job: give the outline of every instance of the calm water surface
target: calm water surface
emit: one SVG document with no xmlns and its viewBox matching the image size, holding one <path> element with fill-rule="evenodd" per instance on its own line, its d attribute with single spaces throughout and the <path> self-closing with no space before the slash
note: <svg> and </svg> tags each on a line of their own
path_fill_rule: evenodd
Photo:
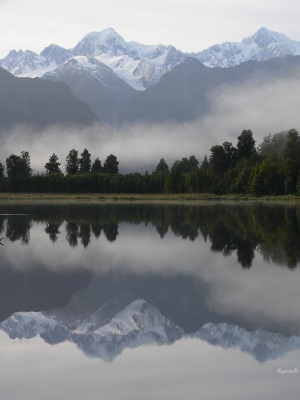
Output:
<svg viewBox="0 0 300 400">
<path fill-rule="evenodd" d="M 256 203 L 214 203 L 189 205 L 105 204 L 2 204 L 0 208 L 0 291 L 0 398 L 5 400 L 28 399 L 88 400 L 141 399 L 265 399 L 298 398 L 300 383 L 300 206 Z"/>
</svg>

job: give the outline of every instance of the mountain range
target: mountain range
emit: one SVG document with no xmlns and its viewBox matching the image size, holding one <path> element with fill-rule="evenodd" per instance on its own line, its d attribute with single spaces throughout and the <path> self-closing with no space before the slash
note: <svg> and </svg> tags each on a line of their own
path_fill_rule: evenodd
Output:
<svg viewBox="0 0 300 400">
<path fill-rule="evenodd" d="M 292 324 L 287 326 L 280 321 L 268 321 L 259 319 L 251 322 L 246 318 L 228 315 L 219 310 L 212 310 L 206 302 L 208 290 L 207 283 L 188 275 L 182 274 L 175 275 L 118 273 L 114 271 L 94 275 L 87 271 L 48 271 L 38 268 L 27 271 L 12 271 L 4 269 L 1 273 L 1 301 L 0 329 L 7 333 L 10 338 L 28 339 L 40 335 L 47 343 L 54 344 L 68 341 L 73 343 L 88 356 L 98 357 L 111 362 L 127 348 L 134 348 L 144 345 L 169 345 L 183 338 L 197 338 L 215 346 L 226 348 L 237 348 L 249 354 L 260 362 L 283 356 L 287 352 L 300 349 L 299 329 Z"/>
<path fill-rule="evenodd" d="M 95 60 L 99 61 L 97 65 L 103 64 L 110 68 L 120 78 L 136 90 L 144 90 L 158 82 L 162 76 L 189 57 L 193 57 L 206 66 L 227 68 L 251 60 L 262 61 L 287 55 L 300 55 L 300 42 L 295 41 L 280 33 L 273 32 L 263 27 L 240 42 L 228 42 L 217 44 L 199 52 L 185 53 L 170 45 L 145 45 L 135 42 L 126 42 L 112 27 L 99 32 L 93 32 L 86 35 L 72 49 L 65 49 L 55 44 L 46 47 L 39 55 L 29 50 L 10 51 L 8 55 L 0 60 L 0 66 L 19 77 L 41 77 L 47 74 L 55 75 L 61 71 L 62 64 L 70 60 L 77 60 L 81 66 L 87 70 L 91 69 L 92 74 L 95 70 Z M 66 68 L 70 67 L 67 62 Z"/>
<path fill-rule="evenodd" d="M 183 330 L 161 314 L 157 308 L 141 299 L 137 299 L 107 321 L 101 309 L 93 313 L 87 319 L 77 320 L 72 328 L 54 313 L 30 312 L 19 312 L 14 314 L 6 320 L 0 323 L 0 329 L 4 331 L 13 339 L 29 339 L 39 335 L 48 343 L 57 344 L 66 341 L 72 342 L 88 356 L 101 358 L 107 361 L 112 361 L 127 348 L 136 348 L 143 345 L 169 345 L 182 338 L 198 338 L 212 345 L 227 348 L 238 348 L 254 357 L 257 361 L 261 362 L 280 357 L 288 352 L 300 349 L 300 338 L 295 336 L 284 336 L 283 334 L 258 330 L 254 331 L 249 331 L 237 326 L 226 323 L 207 323 L 190 335 L 186 335 Z"/>
<path fill-rule="evenodd" d="M 263 28 L 238 43 L 227 42 L 212 46 L 202 51 L 193 53 L 184 53 L 170 45 L 145 45 L 135 42 L 126 42 L 112 27 L 99 32 L 89 33 L 71 49 L 65 49 L 53 43 L 38 54 L 29 50 L 11 50 L 7 56 L 0 60 L 0 66 L 17 77 L 43 78 L 44 80 L 61 81 L 68 85 L 76 97 L 86 103 L 101 122 L 117 125 L 123 122 L 143 121 L 158 122 L 166 120 L 185 121 L 205 114 L 209 107 L 207 99 L 209 90 L 218 86 L 249 80 L 263 74 L 266 79 L 279 78 L 283 75 L 287 76 L 299 61 L 300 49 L 300 42 L 295 41 L 282 34 Z M 271 69 L 273 71 L 271 75 L 267 72 Z"/>
</svg>

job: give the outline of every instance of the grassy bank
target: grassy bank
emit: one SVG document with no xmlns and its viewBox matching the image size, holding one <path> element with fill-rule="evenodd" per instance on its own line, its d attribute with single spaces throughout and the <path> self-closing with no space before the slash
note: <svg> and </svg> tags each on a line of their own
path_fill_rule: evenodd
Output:
<svg viewBox="0 0 300 400">
<path fill-rule="evenodd" d="M 271 201 L 275 200 L 290 201 L 299 201 L 300 197 L 292 195 L 284 196 L 271 196 L 259 197 L 240 195 L 225 195 L 203 194 L 194 194 L 190 193 L 184 194 L 112 194 L 67 194 L 45 193 L 0 193 L 0 201 L 42 201 L 69 201 L 73 202 L 80 201 L 94 202 L 117 201 L 190 201 L 213 200 L 258 200 Z"/>
</svg>

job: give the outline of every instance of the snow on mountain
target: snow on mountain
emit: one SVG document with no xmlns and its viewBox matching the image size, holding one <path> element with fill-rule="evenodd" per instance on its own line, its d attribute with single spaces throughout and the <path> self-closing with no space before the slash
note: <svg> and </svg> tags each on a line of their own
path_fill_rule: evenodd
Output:
<svg viewBox="0 0 300 400">
<path fill-rule="evenodd" d="M 199 60 L 205 65 L 209 67 L 220 67 L 225 68 L 237 65 L 250 60 L 262 61 L 278 57 L 282 57 L 286 55 L 300 55 L 300 42 L 289 39 L 286 35 L 279 33 L 273 32 L 265 28 L 261 28 L 255 33 L 239 42 L 226 42 L 222 44 L 218 44 L 210 47 L 198 53 L 193 53 L 192 56 Z"/>
<path fill-rule="evenodd" d="M 92 32 L 85 35 L 83 39 L 72 49 L 73 56 L 80 55 L 91 56 L 95 57 L 104 53 L 112 57 L 125 54 L 134 59 L 139 59 L 138 55 L 113 28 L 108 28 L 100 32 Z"/>
<path fill-rule="evenodd" d="M 286 336 L 280 333 L 269 332 L 260 330 L 248 331 L 238 326 L 225 323 L 206 323 L 193 334 L 186 336 L 184 331 L 161 314 L 157 308 L 142 300 L 135 300 L 112 318 L 109 322 L 103 324 L 103 317 L 101 309 L 92 314 L 86 319 L 80 320 L 71 328 L 53 314 L 45 314 L 41 312 L 18 312 L 0 324 L 0 328 L 8 334 L 10 338 L 28 339 L 40 335 L 47 343 L 56 344 L 67 340 L 76 344 L 86 355 L 111 361 L 127 348 L 134 348 L 144 345 L 163 345 L 170 344 L 184 337 L 201 339 L 212 345 L 226 348 L 237 348 L 252 355 L 257 361 L 262 362 L 280 357 L 289 352 L 300 348 L 300 337 L 292 336 Z"/>
<path fill-rule="evenodd" d="M 91 33 L 87 35 L 73 48 L 72 53 L 75 56 L 81 55 L 95 58 L 112 69 L 117 75 L 136 90 L 143 90 L 157 83 L 162 76 L 176 65 L 185 60 L 186 56 L 172 46 L 157 45 L 157 46 L 144 45 L 134 42 L 126 42 L 113 28 L 109 28 L 103 31 Z"/>
<path fill-rule="evenodd" d="M 39 77 L 55 69 L 67 60 L 79 57 L 86 57 L 87 61 L 95 59 L 109 67 L 112 71 L 133 88 L 140 91 L 156 84 L 165 73 L 169 71 L 189 57 L 194 57 L 207 66 L 228 68 L 250 60 L 261 61 L 276 57 L 282 57 L 286 55 L 300 55 L 300 42 L 289 39 L 286 35 L 262 28 L 252 35 L 244 39 L 240 42 L 217 44 L 197 53 L 184 54 L 173 46 L 155 45 L 145 45 L 134 42 L 126 42 L 112 27 L 99 32 L 90 32 L 72 49 L 68 50 L 53 44 L 45 48 L 40 55 L 30 51 L 13 50 L 4 58 L 0 62 L 0 66 L 18 76 Z"/>
<path fill-rule="evenodd" d="M 269 332 L 260 330 L 252 331 L 248 331 L 238 326 L 225 323 L 207 323 L 198 330 L 193 336 L 201 339 L 213 345 L 225 348 L 240 348 L 241 351 L 251 354 L 254 358 L 260 362 L 266 361 L 270 359 L 275 359 L 285 354 L 290 351 L 300 348 L 300 337 L 289 337 L 279 333 Z"/>
<path fill-rule="evenodd" d="M 120 312 L 107 324 L 102 324 L 97 312 L 92 314 L 87 320 L 79 321 L 73 330 L 68 328 L 60 321 L 56 319 L 54 315 L 47 316 L 41 312 L 22 312 L 16 313 L 6 320 L 0 323 L 0 328 L 8 334 L 10 338 L 28 339 L 39 335 L 47 342 L 51 344 L 59 343 L 67 340 L 74 343 L 87 355 L 95 357 L 99 357 L 108 361 L 112 360 L 126 348 L 134 348 L 143 345 L 155 344 L 159 345 L 171 343 L 178 339 L 182 336 L 182 330 L 161 315 L 159 311 L 154 307 L 142 300 L 136 300 L 130 304 Z"/>
<path fill-rule="evenodd" d="M 107 66 L 123 80 L 133 88 L 137 90 L 144 90 L 158 82 L 161 77 L 172 68 L 186 59 L 186 55 L 181 52 L 172 46 L 154 45 L 156 46 L 144 45 L 134 42 L 126 42 L 112 27 L 99 32 L 93 32 L 86 35 L 73 49 L 67 50 L 56 45 L 50 45 L 43 50 L 40 55 L 29 51 L 24 52 L 21 50 L 17 53 L 14 49 L 4 59 L 0 60 L 0 66 L 6 69 L 17 76 L 40 77 L 52 71 L 66 61 L 75 58 L 78 62 L 78 57 L 85 57 L 86 63 L 85 67 L 92 70 L 93 66 L 88 67 L 88 63 L 92 60 L 97 60 Z"/>
<path fill-rule="evenodd" d="M 12 49 L 6 57 L 0 60 L 0 67 L 4 68 L 13 74 L 18 77 L 40 77 L 47 72 L 52 70 L 56 68 L 58 64 L 52 58 L 39 55 L 31 51 L 27 50 L 25 52 L 21 50 L 17 51 Z"/>
<path fill-rule="evenodd" d="M 123 103 L 135 94 L 135 90 L 116 75 L 110 68 L 93 57 L 81 56 L 77 56 L 68 60 L 53 70 L 44 75 L 43 78 L 54 81 L 61 81 L 67 84 L 76 96 L 87 103 L 95 114 L 96 114 L 101 122 L 112 124 L 115 116 Z"/>
<path fill-rule="evenodd" d="M 47 79 L 53 76 L 60 76 L 62 72 L 74 73 L 74 70 L 80 71 L 84 71 L 88 72 L 105 86 L 114 87 L 117 89 L 119 81 L 116 75 L 113 83 L 112 78 L 113 71 L 103 63 L 99 62 L 96 58 L 83 56 L 77 56 L 73 58 L 68 60 L 64 63 L 60 65 L 55 69 L 45 74 L 44 74 L 43 78 Z"/>
<path fill-rule="evenodd" d="M 62 63 L 71 57 L 71 53 L 70 51 L 55 44 L 51 44 L 51 45 L 47 47 L 41 52 L 41 56 L 52 59 L 58 65 Z"/>
</svg>

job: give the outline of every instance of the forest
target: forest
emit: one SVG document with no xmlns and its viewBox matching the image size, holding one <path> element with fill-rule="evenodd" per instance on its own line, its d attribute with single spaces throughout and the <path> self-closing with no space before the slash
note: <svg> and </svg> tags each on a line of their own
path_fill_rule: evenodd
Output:
<svg viewBox="0 0 300 400">
<path fill-rule="evenodd" d="M 105 160 L 103 165 L 98 157 L 92 162 L 91 155 L 86 148 L 80 155 L 78 150 L 72 149 L 66 157 L 65 174 L 61 169 L 61 164 L 56 154 L 52 154 L 44 166 L 45 172 L 34 174 L 30 162 L 30 152 L 22 151 L 20 155 L 11 154 L 6 160 L 6 166 L 0 160 L 0 192 L 55 193 L 111 193 L 146 194 L 191 193 L 232 194 L 252 195 L 254 196 L 300 194 L 300 141 L 299 132 L 294 129 L 265 136 L 258 147 L 250 129 L 242 131 L 238 137 L 235 147 L 230 141 L 215 145 L 211 147 L 209 156 L 205 155 L 201 165 L 194 154 L 175 161 L 170 168 L 162 157 L 152 172 L 139 173 L 135 172 L 125 174 L 119 173 L 119 162 L 116 156 L 111 153 Z"/>
</svg>

